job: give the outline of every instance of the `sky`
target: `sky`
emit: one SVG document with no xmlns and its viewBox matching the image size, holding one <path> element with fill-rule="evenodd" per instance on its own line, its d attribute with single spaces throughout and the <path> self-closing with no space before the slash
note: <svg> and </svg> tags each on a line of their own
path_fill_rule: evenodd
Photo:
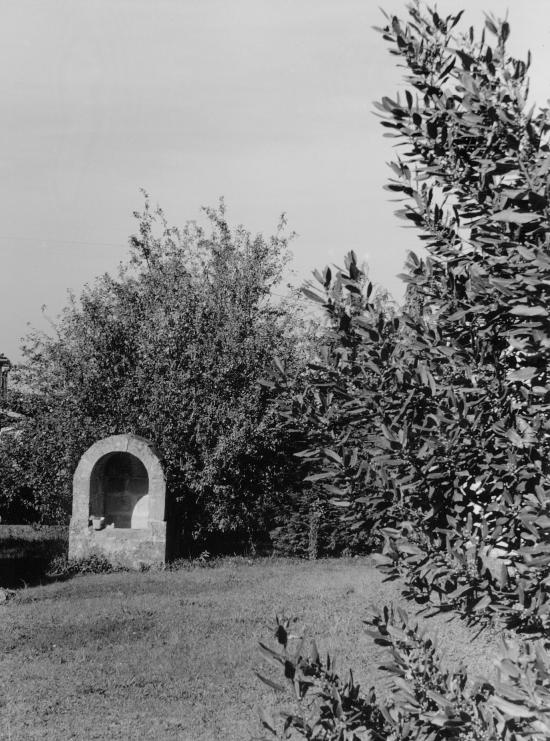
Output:
<svg viewBox="0 0 550 741">
<path fill-rule="evenodd" d="M 407 251 L 422 249 L 413 230 L 402 229 L 384 185 L 390 172 L 386 163 L 395 155 L 373 112 L 373 101 L 402 89 L 401 74 L 382 39 L 371 27 L 384 22 L 377 5 L 403 16 L 406 0 L 383 3 L 370 0 L 16 0 L 0 0 L 0 86 L 3 102 L 0 124 L 0 351 L 19 361 L 21 338 L 33 327 L 45 330 L 67 302 L 69 289 L 78 295 L 84 285 L 105 272 L 113 273 L 127 256 L 128 237 L 136 230 L 132 213 L 143 205 L 140 188 L 145 188 L 175 226 L 201 217 L 201 207 L 214 205 L 224 196 L 230 221 L 266 235 L 274 232 L 282 211 L 298 236 L 293 243 L 293 283 L 307 279 L 313 269 L 340 263 L 351 248 L 369 264 L 371 278 L 401 300 L 404 290 L 398 278 Z M 524 58 L 528 48 L 533 52 L 532 94 L 541 106 L 550 95 L 550 0 L 503 1 L 487 0 L 483 10 L 508 17 L 512 29 L 509 51 Z M 484 17 L 478 0 L 439 0 L 436 7 L 443 14 L 465 9 L 464 22 L 479 27 Z"/>
</svg>

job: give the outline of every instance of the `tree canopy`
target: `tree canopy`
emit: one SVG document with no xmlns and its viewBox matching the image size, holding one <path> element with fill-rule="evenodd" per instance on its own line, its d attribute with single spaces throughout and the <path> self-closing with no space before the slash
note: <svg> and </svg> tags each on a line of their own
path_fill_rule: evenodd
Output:
<svg viewBox="0 0 550 741">
<path fill-rule="evenodd" d="M 276 356 L 286 365 L 297 362 L 294 350 L 298 337 L 285 302 L 273 300 L 272 289 L 280 283 L 288 255 L 284 223 L 272 238 L 254 237 L 242 227 L 231 230 L 222 201 L 217 209 L 206 209 L 210 230 L 191 222 L 181 229 L 169 226 L 161 210 L 152 208 L 147 197 L 143 211 L 135 214 L 140 230 L 130 239 L 130 258 L 116 278 L 105 274 L 69 303 L 50 335 L 31 333 L 24 346 L 25 363 L 17 370 L 19 392 L 11 393 L 11 405 L 26 413 L 29 419 L 17 435 L 3 435 L 0 441 L 0 461 L 6 472 L 0 485 L 2 507 L 30 497 L 29 506 L 51 520 L 70 510 L 71 476 L 81 453 L 98 438 L 126 431 L 154 440 L 163 458 L 173 503 L 184 520 L 189 539 L 210 531 L 259 531 L 275 504 L 289 466 L 277 428 L 271 423 L 269 391 L 258 383 Z M 26 463 L 13 471 L 17 457 Z"/>
</svg>

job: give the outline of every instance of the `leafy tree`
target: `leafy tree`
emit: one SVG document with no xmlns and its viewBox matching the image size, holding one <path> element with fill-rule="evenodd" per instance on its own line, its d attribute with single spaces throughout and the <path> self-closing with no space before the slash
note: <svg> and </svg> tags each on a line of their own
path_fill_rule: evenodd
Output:
<svg viewBox="0 0 550 741">
<path fill-rule="evenodd" d="M 400 325 L 397 308 L 387 292 L 370 281 L 363 267 L 359 266 L 354 252 L 346 256 L 344 269 L 337 268 L 314 272 L 315 281 L 311 281 L 302 289 L 307 297 L 325 308 L 326 321 L 318 341 L 317 356 L 301 373 L 286 373 L 274 381 L 278 388 L 278 407 L 281 420 L 298 451 L 296 455 L 304 463 L 304 488 L 295 494 L 290 509 L 283 512 L 283 519 L 275 543 L 280 552 L 304 553 L 312 549 L 308 542 L 313 524 L 317 521 L 319 555 L 364 552 L 380 542 L 381 509 L 388 510 L 385 489 L 365 459 L 377 421 L 370 416 L 373 408 L 368 395 L 377 393 L 382 400 L 387 389 L 381 385 L 379 367 L 387 362 L 395 344 Z"/>
<path fill-rule="evenodd" d="M 527 63 L 513 58 L 505 52 L 510 25 L 488 16 L 483 34 L 457 32 L 462 13 L 443 17 L 429 7 L 413 1 L 406 21 L 390 15 L 380 33 L 408 68 L 407 89 L 396 100 L 385 96 L 378 105 L 387 133 L 402 145 L 388 189 L 404 200 L 398 215 L 419 231 L 429 256 L 424 260 L 410 254 L 403 277 L 409 285 L 406 305 L 400 316 L 389 321 L 362 297 L 353 263 L 343 272 L 321 276 L 321 300 L 330 316 L 335 317 L 334 291 L 341 295 L 333 347 L 314 380 L 306 409 L 301 392 L 291 397 L 294 418 L 306 413 L 314 433 L 304 451 L 313 475 L 349 513 L 350 528 L 364 529 L 386 542 L 381 564 L 388 572 L 406 575 L 409 593 L 427 604 L 454 606 L 473 616 L 502 612 L 512 623 L 548 628 L 550 560 L 546 545 L 550 524 L 548 360 L 550 344 L 548 289 L 550 283 L 548 173 L 550 166 L 548 109 L 537 112 L 527 106 Z"/>
<path fill-rule="evenodd" d="M 276 355 L 288 366 L 297 363 L 298 338 L 287 305 L 272 300 L 272 288 L 278 284 L 288 256 L 283 223 L 277 235 L 266 241 L 262 236 L 252 237 L 242 226 L 231 231 L 222 201 L 218 209 L 207 209 L 210 233 L 192 222 L 182 229 L 169 227 L 161 210 L 153 210 L 146 198 L 144 210 L 136 215 L 140 231 L 130 239 L 131 257 L 117 278 L 105 275 L 83 291 L 79 301 L 73 298 L 55 326 L 55 336 L 32 333 L 24 346 L 25 364 L 19 371 L 19 387 L 23 390 L 29 420 L 17 437 L 2 435 L 0 458 L 2 467 L 8 467 L 14 449 L 27 457 L 24 470 L 18 472 L 22 483 L 34 493 L 36 507 L 48 519 L 70 511 L 71 475 L 81 454 L 95 439 L 130 431 L 155 441 L 162 456 L 175 509 L 181 516 L 188 542 L 210 533 L 235 532 L 253 534 L 264 528 L 291 473 L 292 459 L 285 455 L 285 442 L 270 410 L 270 391 L 257 383 Z M 5 487 L 3 476 L 0 490 L 4 504 L 13 494 L 13 482 Z"/>
<path fill-rule="evenodd" d="M 417 2 L 410 4 L 408 22 L 390 16 L 382 34 L 409 67 L 404 102 L 384 98 L 379 105 L 386 128 L 408 147 L 393 167 L 396 176 L 388 188 L 406 199 L 400 215 L 422 230 L 429 260 L 417 261 L 406 277 L 423 301 L 423 321 L 408 320 L 416 348 L 422 348 L 415 369 L 428 397 L 422 419 L 415 419 L 410 429 L 413 446 L 403 446 L 410 463 L 403 472 L 410 477 L 407 500 L 422 517 L 421 552 L 408 554 L 414 583 L 428 597 L 435 591 L 457 594 L 468 609 L 480 611 L 492 605 L 511 608 L 514 619 L 546 623 L 545 610 L 550 559 L 543 554 L 549 520 L 548 378 L 550 325 L 548 318 L 548 171 L 550 164 L 548 111 L 527 107 L 529 64 L 506 54 L 510 25 L 487 15 L 484 32 L 454 35 L 462 14 L 440 17 L 436 11 Z M 390 436 L 399 437 L 408 414 L 387 418 Z M 491 552 L 497 544 L 503 553 L 496 580 L 491 570 Z M 450 561 L 437 553 L 444 541 L 452 555 Z M 503 594 L 510 576 L 516 595 Z"/>
</svg>

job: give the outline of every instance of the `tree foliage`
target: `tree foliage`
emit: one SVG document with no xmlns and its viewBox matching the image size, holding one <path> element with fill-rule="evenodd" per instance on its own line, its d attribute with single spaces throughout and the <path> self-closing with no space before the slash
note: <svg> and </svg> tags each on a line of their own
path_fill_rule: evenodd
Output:
<svg viewBox="0 0 550 741">
<path fill-rule="evenodd" d="M 304 486 L 295 505 L 285 512 L 277 545 L 284 539 L 288 542 L 285 552 L 305 553 L 312 519 L 318 516 L 321 538 L 319 555 L 334 555 L 365 552 L 380 541 L 380 509 L 386 509 L 386 497 L 380 482 L 366 466 L 365 451 L 369 449 L 374 421 L 367 414 L 367 389 L 374 391 L 378 386 L 377 362 L 384 365 L 399 326 L 396 307 L 388 293 L 373 284 L 351 251 L 345 258 L 345 268 L 327 268 L 304 287 L 304 293 L 312 301 L 323 306 L 326 318 L 316 349 L 316 356 L 301 373 L 282 372 L 273 382 L 278 392 L 277 402 L 282 425 L 298 450 L 296 456 L 303 464 L 305 473 Z M 378 356 L 367 357 L 366 340 L 377 337 L 383 344 Z"/>
<path fill-rule="evenodd" d="M 498 614 L 511 623 L 537 629 L 548 627 L 550 567 L 549 401 L 548 365 L 550 342 L 548 295 L 550 280 L 548 175 L 550 163 L 548 110 L 528 108 L 528 63 L 507 55 L 508 24 L 488 16 L 482 33 L 457 31 L 461 13 L 442 18 L 435 10 L 413 1 L 405 21 L 390 15 L 380 32 L 407 69 L 406 90 L 395 99 L 384 97 L 377 106 L 387 133 L 400 148 L 387 188 L 403 202 L 397 214 L 419 232 L 429 257 L 422 259 L 410 253 L 403 278 L 408 282 L 407 305 L 398 317 L 383 315 L 362 291 L 358 269 L 352 255 L 344 271 L 319 275 L 320 291 L 316 296 L 335 323 L 331 346 L 311 372 L 307 393 L 290 379 L 282 379 L 282 408 L 290 426 L 313 431 L 304 437 L 303 455 L 311 464 L 310 476 L 323 483 L 348 518 L 350 539 L 364 528 L 385 548 L 380 565 L 390 574 L 406 576 L 408 593 L 434 609 L 454 607 L 473 618 Z"/>
<path fill-rule="evenodd" d="M 22 454 L 26 464 L 16 472 L 20 482 L 33 492 L 37 509 L 49 520 L 69 511 L 72 473 L 80 456 L 95 439 L 129 431 L 153 440 L 161 453 L 175 510 L 182 516 L 188 540 L 210 532 L 255 532 L 264 528 L 293 467 L 270 411 L 270 391 L 257 383 L 276 355 L 286 364 L 298 362 L 296 325 L 284 303 L 272 300 L 272 288 L 278 284 L 288 255 L 284 224 L 272 239 L 251 236 L 244 228 L 230 229 L 222 202 L 218 209 L 206 209 L 210 232 L 191 222 L 183 229 L 169 227 L 162 211 L 153 209 L 146 198 L 144 210 L 136 215 L 140 231 L 130 239 L 131 256 L 117 278 L 106 275 L 84 290 L 78 302 L 74 297 L 55 326 L 55 336 L 32 333 L 24 347 L 25 363 L 19 371 L 19 383 L 29 420 L 18 436 L 4 434 L 1 439 L 2 467 L 9 468 L 9 458 Z M 3 476 L 0 488 L 3 504 L 15 496 L 13 480 L 8 486 Z"/>
</svg>

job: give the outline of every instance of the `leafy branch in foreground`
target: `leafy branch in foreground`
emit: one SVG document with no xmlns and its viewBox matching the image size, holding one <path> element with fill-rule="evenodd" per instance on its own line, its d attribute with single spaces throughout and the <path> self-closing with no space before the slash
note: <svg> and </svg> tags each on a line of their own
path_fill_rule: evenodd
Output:
<svg viewBox="0 0 550 741">
<path fill-rule="evenodd" d="M 395 316 L 377 310 L 352 252 L 342 270 L 317 273 L 318 291 L 308 288 L 310 298 L 322 304 L 331 326 L 323 352 L 304 377 L 281 380 L 281 415 L 303 440 L 302 459 L 309 466 L 308 477 L 329 492 L 352 539 L 362 538 L 372 547 L 384 547 L 380 563 L 390 576 L 405 576 L 406 593 L 431 609 L 456 609 L 469 619 L 488 621 L 496 618 L 518 629 L 544 632 L 550 630 L 550 380 L 547 373 L 550 359 L 550 228 L 549 219 L 550 125 L 546 108 L 537 113 L 526 107 L 529 63 L 513 58 L 505 51 L 510 25 L 489 17 L 482 34 L 458 32 L 460 14 L 443 17 L 429 7 L 413 1 L 404 20 L 390 15 L 381 31 L 391 50 L 407 66 L 406 89 L 400 98 L 384 97 L 378 106 L 387 130 L 401 148 L 388 189 L 404 201 L 398 214 L 420 234 L 429 256 L 423 260 L 410 253 L 403 276 L 408 285 L 406 306 Z"/>
<path fill-rule="evenodd" d="M 409 321 L 415 343 L 424 343 L 425 374 L 433 379 L 431 413 L 426 415 L 423 424 L 437 434 L 429 442 L 416 427 L 428 455 L 415 454 L 418 473 L 413 490 L 432 506 L 414 523 L 420 536 L 413 545 L 418 552 L 401 554 L 401 572 L 409 572 L 416 593 L 437 591 L 439 600 L 458 603 L 465 613 L 493 609 L 519 627 L 548 630 L 548 578 L 550 574 L 550 554 L 546 544 L 550 524 L 549 437 L 550 386 L 548 380 L 550 329 L 548 305 L 550 278 L 549 174 L 550 158 L 548 109 L 527 108 L 529 56 L 526 62 L 507 55 L 508 23 L 488 16 L 482 34 L 456 32 L 462 14 L 440 17 L 437 11 L 417 1 L 408 5 L 408 20 L 387 16 L 388 23 L 381 31 L 393 54 L 401 58 L 409 69 L 404 101 L 383 98 L 379 105 L 384 125 L 405 149 L 392 167 L 395 177 L 387 187 L 405 201 L 398 215 L 419 229 L 430 257 L 403 276 L 421 308 L 420 320 Z M 388 419 L 388 428 L 396 434 L 395 423 Z"/>
<path fill-rule="evenodd" d="M 283 724 L 263 710 L 260 721 L 267 734 L 262 739 L 299 737 L 316 741 L 374 741 L 378 739 L 389 741 L 437 741 L 454 738 L 458 741 L 513 740 L 543 741 L 550 735 L 550 655 L 541 641 L 532 644 L 503 640 L 503 655 L 497 664 L 498 676 L 496 681 L 470 679 L 463 668 L 452 671 L 442 668 L 441 656 L 434 642 L 401 609 L 373 608 L 366 622 L 376 643 L 387 647 L 388 657 L 383 667 L 392 677 L 392 691 L 389 700 L 379 700 L 373 687 L 365 693 L 355 681 L 351 672 L 346 682 L 339 677 L 329 656 L 323 662 L 314 641 L 303 636 L 293 638 L 287 633 L 288 622 L 277 625 L 278 650 L 261 644 L 262 655 L 278 667 L 283 681 L 259 676 L 261 680 L 281 694 L 290 695 L 293 710 L 278 712 Z"/>
</svg>

